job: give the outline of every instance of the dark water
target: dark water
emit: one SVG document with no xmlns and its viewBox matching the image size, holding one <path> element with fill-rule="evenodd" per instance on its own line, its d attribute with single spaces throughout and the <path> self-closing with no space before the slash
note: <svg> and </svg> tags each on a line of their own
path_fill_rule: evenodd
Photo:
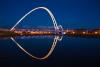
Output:
<svg viewBox="0 0 100 67">
<path fill-rule="evenodd" d="M 8 39 L 0 39 L 0 67 L 6 67 L 4 66 L 11 67 L 22 67 L 20 66 L 27 67 L 42 67 L 40 66 L 47 67 L 47 66 L 54 67 L 54 66 L 61 67 L 73 67 L 77 66 L 81 67 L 83 66 L 87 67 L 92 66 L 96 67 L 97 65 L 98 63 L 99 65 L 100 59 L 100 39 L 92 38 L 73 38 L 65 36 L 64 36 L 62 40 L 62 41 L 57 42 L 57 45 L 55 49 L 52 54 L 53 55 L 51 55 L 45 60 L 39 60 L 33 59 L 26 54 L 19 48 L 18 47 L 10 38 Z M 50 49 L 51 46 L 53 41 L 53 37 L 49 38 L 47 37 L 41 38 L 43 37 L 35 37 L 37 38 L 33 37 L 35 38 L 15 38 L 16 41 L 22 45 L 20 46 L 22 46 L 26 49 L 31 53 L 35 55 L 36 56 L 40 57 L 45 55 L 47 53 L 48 49 Z"/>
</svg>

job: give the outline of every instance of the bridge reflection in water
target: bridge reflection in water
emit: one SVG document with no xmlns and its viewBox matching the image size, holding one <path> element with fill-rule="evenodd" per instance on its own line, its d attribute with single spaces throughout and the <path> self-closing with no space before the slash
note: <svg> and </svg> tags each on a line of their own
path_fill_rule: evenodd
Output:
<svg viewBox="0 0 100 67">
<path fill-rule="evenodd" d="M 81 37 L 88 38 L 86 37 L 90 38 L 88 37 L 95 38 L 100 38 L 100 29 L 86 30 L 88 29 L 65 29 L 63 30 L 62 26 L 57 24 L 57 22 L 54 16 L 50 10 L 48 8 L 44 7 L 38 7 L 36 8 L 35 8 L 30 11 L 23 16 L 10 30 L 4 29 L 0 29 L 0 38 L 10 38 L 21 50 L 31 57 L 37 59 L 41 60 L 44 59 L 48 58 L 52 53 L 54 50 L 56 46 L 58 41 L 61 41 L 63 36 L 77 37 Z M 15 41 L 16 37 L 21 37 L 25 38 L 26 37 L 30 37 L 35 36 L 33 37 L 40 36 L 45 36 L 43 35 L 47 36 L 51 36 L 49 37 L 54 36 L 54 39 L 51 47 L 47 54 L 42 57 L 37 57 L 32 54 L 22 47 L 21 44 L 19 44 L 16 40 Z M 38 30 L 38 31 L 34 29 L 30 30 L 30 29 L 25 30 L 27 29 L 15 29 L 19 24 L 23 20 L 29 15 L 33 12 L 39 9 L 42 9 L 46 11 L 48 13 L 52 20 L 54 28 L 54 30 L 47 30 L 49 29 L 43 30 Z"/>
<path fill-rule="evenodd" d="M 6 39 L 6 38 L 10 38 L 21 50 L 31 57 L 37 59 L 41 60 L 44 59 L 48 58 L 52 53 L 54 50 L 57 44 L 57 42 L 62 40 L 63 36 L 75 37 L 79 37 L 90 38 L 88 37 L 95 38 L 100 38 L 100 29 L 86 30 L 88 29 L 68 29 L 61 31 L 63 30 L 52 30 L 46 29 L 42 30 L 32 29 L 16 29 L 12 30 L 2 29 L 0 31 L 0 37 Z M 27 38 L 31 38 L 29 37 L 33 38 L 31 37 L 36 38 L 41 38 L 39 37 L 44 38 L 54 38 L 52 45 L 50 49 L 46 55 L 42 57 L 37 57 L 29 52 L 20 45 L 22 44 L 19 44 L 16 40 L 16 38 L 23 38 L 21 39 Z"/>
</svg>

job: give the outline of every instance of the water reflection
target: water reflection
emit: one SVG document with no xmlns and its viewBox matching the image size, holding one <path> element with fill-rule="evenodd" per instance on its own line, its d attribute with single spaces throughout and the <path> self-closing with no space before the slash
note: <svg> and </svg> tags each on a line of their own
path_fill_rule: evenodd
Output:
<svg viewBox="0 0 100 67">
<path fill-rule="evenodd" d="M 45 61 L 46 60 L 35 60 L 34 57 L 32 61 L 31 58 L 28 57 L 28 55 L 24 54 L 21 50 L 17 48 L 15 43 L 10 39 L 2 40 L 0 40 L 1 46 L 0 50 L 1 52 L 1 56 L 0 54 L 1 59 L 0 62 L 6 61 L 4 62 L 7 63 L 11 65 L 20 66 L 25 66 L 32 65 L 40 66 L 43 65 L 44 67 L 46 63 L 48 65 L 55 64 L 57 63 L 59 67 L 59 64 L 62 65 L 80 64 L 86 63 L 84 64 L 90 63 L 95 64 L 97 60 L 98 61 L 100 60 L 99 56 L 100 58 L 100 39 L 92 38 L 80 38 L 70 37 L 64 36 L 62 41 L 60 42 L 56 41 L 59 43 L 56 44 L 56 48 L 53 52 L 49 57 L 49 59 Z M 26 39 L 27 38 L 22 39 L 18 38 L 13 38 L 19 43 L 21 43 L 21 47 L 22 46 L 27 50 L 26 46 L 27 47 L 30 49 L 28 51 L 31 53 L 32 50 L 32 55 L 39 56 L 44 56 L 47 52 L 48 51 L 44 48 L 46 48 L 50 47 L 52 45 L 51 42 L 55 40 L 52 39 L 55 37 L 51 37 L 51 39 L 44 38 L 41 37 L 41 39 L 38 39 L 35 37 L 32 38 L 34 40 L 30 40 L 32 39 L 30 38 Z M 44 50 L 38 50 L 39 49 L 37 48 L 42 49 Z M 44 53 L 44 55 L 41 54 Z M 23 43 L 24 42 L 26 43 Z M 36 51 L 37 50 L 39 51 Z"/>
<path fill-rule="evenodd" d="M 40 58 L 35 56 L 36 55 L 34 55 L 30 53 L 25 49 L 21 46 L 22 45 L 18 43 L 15 39 L 16 38 L 11 37 L 11 40 L 24 52 L 31 57 L 37 59 L 41 60 L 44 59 L 48 58 L 52 53 L 54 50 L 57 44 L 57 42 L 62 40 L 62 35 L 61 37 L 59 36 L 55 36 L 51 47 L 47 54 L 44 56 Z M 49 35 L 49 37 L 50 37 L 50 36 Z"/>
</svg>

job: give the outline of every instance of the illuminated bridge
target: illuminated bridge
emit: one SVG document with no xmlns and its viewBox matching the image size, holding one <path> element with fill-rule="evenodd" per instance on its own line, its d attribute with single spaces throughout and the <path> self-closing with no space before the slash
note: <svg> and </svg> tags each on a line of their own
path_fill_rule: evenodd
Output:
<svg viewBox="0 0 100 67">
<path fill-rule="evenodd" d="M 92 30 L 86 29 L 62 29 L 64 28 L 60 25 L 58 25 L 56 20 L 54 16 L 50 10 L 48 8 L 44 7 L 38 7 L 33 9 L 27 13 L 17 22 L 15 24 L 10 30 L 6 29 L 0 29 L 0 38 L 9 37 L 10 37 L 11 40 L 24 52 L 31 57 L 39 60 L 45 59 L 49 57 L 51 55 L 55 48 L 57 44 L 57 42 L 62 40 L 63 36 L 74 37 L 85 37 L 83 38 L 87 37 L 85 38 L 89 37 L 87 38 L 91 37 L 94 38 L 92 37 L 99 38 L 100 38 L 100 29 L 90 29 Z M 47 54 L 42 57 L 38 57 L 32 54 L 21 46 L 21 44 L 17 42 L 15 37 L 19 36 L 17 37 L 27 36 L 25 37 L 30 36 L 38 36 L 36 35 L 41 36 L 39 35 L 44 35 L 49 36 L 47 35 L 52 36 L 54 36 L 54 39 L 50 49 L 47 53 Z M 33 12 L 37 10 L 39 10 L 40 9 L 45 10 L 49 15 L 51 18 L 54 28 L 55 29 L 41 29 L 43 30 L 39 29 L 16 29 L 16 28 L 21 22 L 23 20 L 29 15 Z"/>
</svg>

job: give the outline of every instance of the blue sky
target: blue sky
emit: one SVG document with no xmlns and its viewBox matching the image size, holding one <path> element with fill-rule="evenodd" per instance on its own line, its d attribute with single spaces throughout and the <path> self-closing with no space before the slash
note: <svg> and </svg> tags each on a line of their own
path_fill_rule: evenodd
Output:
<svg viewBox="0 0 100 67">
<path fill-rule="evenodd" d="M 48 8 L 52 11 L 55 16 L 58 23 L 59 24 L 60 24 L 65 28 L 100 28 L 99 25 L 100 27 L 100 0 L 0 0 L 0 27 L 5 28 L 11 28 L 23 15 L 32 9 L 36 7 L 43 6 L 47 7 Z M 41 16 L 41 11 L 40 14 Z M 37 22 L 40 23 L 42 22 Z M 42 19 L 41 17 L 40 19 Z M 33 24 L 35 24 L 34 22 Z M 38 17 L 37 18 L 38 20 Z"/>
</svg>

